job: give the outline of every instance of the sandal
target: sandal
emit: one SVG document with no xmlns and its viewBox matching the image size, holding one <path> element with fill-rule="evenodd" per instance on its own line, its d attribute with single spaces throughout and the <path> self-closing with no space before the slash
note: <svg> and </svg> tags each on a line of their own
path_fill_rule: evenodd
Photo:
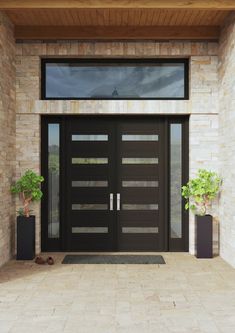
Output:
<svg viewBox="0 0 235 333">
<path fill-rule="evenodd" d="M 35 263 L 40 265 L 44 265 L 45 263 L 45 261 L 42 257 L 38 256 L 35 258 Z"/>
<path fill-rule="evenodd" d="M 47 264 L 50 265 L 54 265 L 54 259 L 52 257 L 48 257 L 47 260 Z"/>
</svg>

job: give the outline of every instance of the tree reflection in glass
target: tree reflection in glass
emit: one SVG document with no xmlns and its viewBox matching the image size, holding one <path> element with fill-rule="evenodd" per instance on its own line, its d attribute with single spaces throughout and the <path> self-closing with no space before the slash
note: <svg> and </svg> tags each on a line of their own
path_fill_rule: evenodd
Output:
<svg viewBox="0 0 235 333">
<path fill-rule="evenodd" d="M 48 238 L 59 238 L 59 221 L 60 217 L 59 210 L 59 189 L 60 191 L 59 184 L 60 168 L 59 161 L 60 157 L 59 146 L 59 133 L 60 131 L 59 124 L 49 124 L 48 127 Z"/>
<path fill-rule="evenodd" d="M 184 90 L 185 67 L 184 63 L 171 63 L 137 64 L 109 64 L 103 65 L 99 64 L 59 63 L 46 63 L 46 98 L 98 98 L 96 99 L 107 98 L 114 99 L 131 98 L 135 99 L 142 98 L 184 98 L 185 91 Z"/>
</svg>

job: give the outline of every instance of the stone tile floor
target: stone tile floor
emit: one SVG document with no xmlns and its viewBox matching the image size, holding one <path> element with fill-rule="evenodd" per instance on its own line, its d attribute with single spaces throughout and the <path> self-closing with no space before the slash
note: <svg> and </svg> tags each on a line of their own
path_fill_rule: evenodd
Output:
<svg viewBox="0 0 235 333">
<path fill-rule="evenodd" d="M 55 254 L 56 262 L 54 266 L 40 266 L 30 262 L 21 262 L 11 261 L 0 269 L 0 333 L 7 333 L 45 333 L 49 332 L 82 333 L 110 333 L 117 332 L 146 333 L 197 333 L 201 332 L 212 333 L 235 333 L 235 269 L 232 268 L 219 257 L 210 260 L 204 259 L 198 259 L 186 253 L 163 253 L 167 265 L 61 265 L 64 254 Z"/>
</svg>

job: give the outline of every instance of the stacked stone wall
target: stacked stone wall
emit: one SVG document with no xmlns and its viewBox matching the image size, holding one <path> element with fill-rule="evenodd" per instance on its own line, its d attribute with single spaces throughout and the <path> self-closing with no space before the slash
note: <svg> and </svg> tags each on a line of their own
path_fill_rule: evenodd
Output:
<svg viewBox="0 0 235 333">
<path fill-rule="evenodd" d="M 40 173 L 40 115 L 72 114 L 129 114 L 190 115 L 190 177 L 201 167 L 218 170 L 218 77 L 217 73 L 218 67 L 218 44 L 207 42 L 200 43 L 182 42 L 173 42 L 159 43 L 149 42 L 143 43 L 139 42 L 119 43 L 110 42 L 106 43 L 95 42 L 81 43 L 75 41 L 69 42 L 59 42 L 52 43 L 20 43 L 16 45 L 17 52 L 16 71 L 16 94 L 17 102 L 16 115 L 17 119 L 16 123 L 17 155 L 16 160 L 17 174 L 24 172 L 26 168 L 31 168 Z M 170 57 L 189 58 L 190 68 L 190 99 L 182 101 L 44 101 L 40 100 L 41 67 L 40 69 L 41 58 L 48 57 L 107 58 L 149 58 Z M 40 206 L 36 204 L 35 209 L 37 217 L 37 251 L 40 251 Z M 190 252 L 194 254 L 194 218 L 190 216 Z"/>
<path fill-rule="evenodd" d="M 219 117 L 219 157 L 219 167 L 223 182 L 219 208 L 220 230 L 220 255 L 232 265 L 235 267 L 235 14 L 231 14 L 226 23 L 221 33 L 219 52 L 219 104 L 220 108 Z"/>
<path fill-rule="evenodd" d="M 15 175 L 15 118 L 16 114 L 15 95 L 15 43 L 13 33 L 13 27 L 5 15 L 0 12 L 0 265 L 1 265 L 11 258 L 13 252 L 15 247 L 15 201 L 10 192 L 10 187 Z"/>
</svg>

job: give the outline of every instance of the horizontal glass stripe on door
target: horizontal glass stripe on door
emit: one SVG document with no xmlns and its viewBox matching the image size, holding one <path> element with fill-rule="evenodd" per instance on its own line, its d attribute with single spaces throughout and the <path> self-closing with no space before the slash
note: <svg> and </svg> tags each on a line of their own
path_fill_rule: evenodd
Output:
<svg viewBox="0 0 235 333">
<path fill-rule="evenodd" d="M 122 181 L 122 187 L 157 187 L 159 186 L 159 182 L 157 181 Z"/>
<path fill-rule="evenodd" d="M 108 233 L 108 227 L 72 227 L 72 233 Z"/>
<path fill-rule="evenodd" d="M 122 158 L 122 164 L 158 164 L 158 158 Z"/>
<path fill-rule="evenodd" d="M 158 210 L 158 204 L 122 204 L 122 210 Z"/>
<path fill-rule="evenodd" d="M 158 232 L 158 227 L 122 227 L 122 233 L 129 233 L 133 234 L 138 233 L 153 233 L 157 234 L 159 231 Z"/>
<path fill-rule="evenodd" d="M 72 204 L 72 210 L 106 210 L 108 209 L 108 205 L 106 204 Z"/>
<path fill-rule="evenodd" d="M 108 181 L 97 181 L 93 180 L 95 181 L 72 181 L 72 187 L 108 187 Z"/>
<path fill-rule="evenodd" d="M 138 135 L 134 134 L 123 134 L 122 137 L 122 141 L 158 141 L 158 135 L 144 135 L 136 134 Z"/>
<path fill-rule="evenodd" d="M 98 134 L 88 134 L 90 135 L 86 134 L 87 135 L 83 134 L 78 134 L 80 135 L 72 135 L 72 141 L 108 141 L 108 135 Z"/>
<path fill-rule="evenodd" d="M 81 158 L 72 158 L 72 164 L 108 164 L 108 158 L 104 158 L 90 157 L 83 157 Z"/>
</svg>

